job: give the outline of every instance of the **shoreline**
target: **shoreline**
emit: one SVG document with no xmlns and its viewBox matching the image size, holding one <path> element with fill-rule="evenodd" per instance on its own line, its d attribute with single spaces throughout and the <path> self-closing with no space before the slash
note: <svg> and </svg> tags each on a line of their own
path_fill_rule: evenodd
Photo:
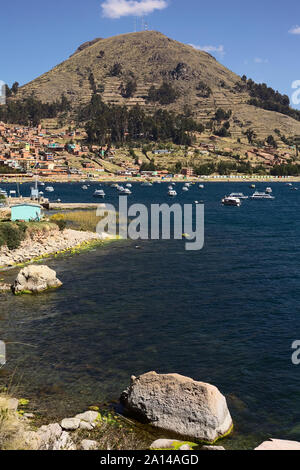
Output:
<svg viewBox="0 0 300 470">
<path fill-rule="evenodd" d="M 1 249 L 0 250 L 0 272 L 4 272 L 16 268 L 25 266 L 31 263 L 36 263 L 48 258 L 55 257 L 70 253 L 71 254 L 76 254 L 97 246 L 103 245 L 105 241 L 97 233 L 78 231 L 69 229 L 65 229 L 63 232 L 55 231 L 44 238 L 39 240 L 32 240 L 28 242 L 28 239 L 22 242 L 19 248 L 10 251 L 6 247 Z"/>
<path fill-rule="evenodd" d="M 146 181 L 149 181 L 153 183 L 168 183 L 172 182 L 179 183 L 192 182 L 196 183 L 211 182 L 220 182 L 222 183 L 227 182 L 232 183 L 236 182 L 240 183 L 269 182 L 275 183 L 300 182 L 300 176 L 296 177 L 297 176 L 275 177 L 270 175 L 258 176 L 241 176 L 239 177 L 235 176 L 209 176 L 205 177 L 201 176 L 197 177 L 184 177 L 180 178 L 176 177 L 162 179 L 158 177 L 122 177 L 118 176 L 97 178 L 83 178 L 85 177 L 77 178 L 46 178 L 40 177 L 38 181 L 45 183 L 64 184 L 68 183 L 72 184 L 73 183 L 82 184 L 87 182 L 92 183 L 101 183 L 105 184 L 116 183 L 142 183 Z M 12 177 L 8 179 L 1 179 L 0 184 L 13 184 L 20 183 L 18 184 L 35 183 L 35 178 Z"/>
</svg>

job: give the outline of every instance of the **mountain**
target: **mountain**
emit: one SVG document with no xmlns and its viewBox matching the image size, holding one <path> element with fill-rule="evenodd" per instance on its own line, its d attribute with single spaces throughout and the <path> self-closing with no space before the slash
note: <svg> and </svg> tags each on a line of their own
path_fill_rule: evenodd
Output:
<svg viewBox="0 0 300 470">
<path fill-rule="evenodd" d="M 101 93 L 103 101 L 107 103 L 130 106 L 138 104 L 151 112 L 159 106 L 177 112 L 189 111 L 192 117 L 206 124 L 213 118 L 218 108 L 232 111 L 230 119 L 230 131 L 233 137 L 240 137 L 249 128 L 254 130 L 258 138 L 265 138 L 278 129 L 282 135 L 289 136 L 300 133 L 300 122 L 289 116 L 248 104 L 252 96 L 243 79 L 225 67 L 209 54 L 171 39 L 158 32 L 152 31 L 137 32 L 104 39 L 98 38 L 83 44 L 70 58 L 19 89 L 18 98 L 33 94 L 43 102 L 52 102 L 65 94 L 74 105 L 88 102 L 95 91 Z M 153 87 L 157 90 L 166 81 L 176 92 L 177 98 L 172 102 L 165 104 L 147 100 L 149 90 Z M 127 88 L 131 82 L 131 88 L 129 93 L 124 92 Z"/>
</svg>

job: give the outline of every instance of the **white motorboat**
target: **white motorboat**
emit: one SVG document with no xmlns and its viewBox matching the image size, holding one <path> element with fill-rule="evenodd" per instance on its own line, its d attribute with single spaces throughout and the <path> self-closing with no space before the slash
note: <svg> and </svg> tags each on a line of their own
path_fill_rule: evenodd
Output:
<svg viewBox="0 0 300 470">
<path fill-rule="evenodd" d="M 82 187 L 83 190 L 87 190 L 88 188 L 88 186 L 84 185 Z"/>
<path fill-rule="evenodd" d="M 267 187 L 265 191 L 265 193 L 270 194 L 272 193 L 272 188 L 271 187 Z"/>
<path fill-rule="evenodd" d="M 93 193 L 93 197 L 100 197 L 104 198 L 105 196 L 105 192 L 102 190 L 95 190 L 94 195 Z"/>
<path fill-rule="evenodd" d="M 45 191 L 50 192 L 54 192 L 54 188 L 51 186 L 47 186 L 45 189 Z"/>
<path fill-rule="evenodd" d="M 228 196 L 230 197 L 239 198 L 237 199 L 244 200 L 249 198 L 249 197 L 244 195 L 243 193 L 232 193 Z"/>
<path fill-rule="evenodd" d="M 131 195 L 132 193 L 129 188 L 125 188 L 121 191 L 121 195 Z"/>
<path fill-rule="evenodd" d="M 127 188 L 132 188 L 132 184 L 129 183 L 127 184 L 126 185 Z"/>
<path fill-rule="evenodd" d="M 240 207 L 241 205 L 241 200 L 239 198 L 230 196 L 225 196 L 222 200 L 222 204 L 226 206 L 233 206 Z"/>
<path fill-rule="evenodd" d="M 200 184 L 199 187 L 199 189 L 204 189 L 204 185 L 202 184 Z"/>
<path fill-rule="evenodd" d="M 150 182 L 145 182 L 141 184 L 141 186 L 146 187 L 152 187 L 152 183 Z"/>
<path fill-rule="evenodd" d="M 250 199 L 255 200 L 272 200 L 276 198 L 265 192 L 260 192 L 256 191 L 250 198 Z"/>
<path fill-rule="evenodd" d="M 173 197 L 177 196 L 177 192 L 173 189 L 172 189 L 168 191 L 168 195 L 171 197 Z"/>
</svg>

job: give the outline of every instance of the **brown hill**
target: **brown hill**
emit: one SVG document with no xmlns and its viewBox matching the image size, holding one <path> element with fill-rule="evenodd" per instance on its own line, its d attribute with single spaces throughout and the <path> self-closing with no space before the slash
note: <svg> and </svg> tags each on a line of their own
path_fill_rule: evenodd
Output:
<svg viewBox="0 0 300 470">
<path fill-rule="evenodd" d="M 103 100 L 107 103 L 131 106 L 138 104 L 151 111 L 161 104 L 147 102 L 148 93 L 151 86 L 159 87 L 163 82 L 171 83 L 178 93 L 178 100 L 164 107 L 181 113 L 188 106 L 193 117 L 205 123 L 211 119 L 218 108 L 232 110 L 231 123 L 231 132 L 234 137 L 241 136 L 246 129 L 252 128 L 260 139 L 274 133 L 274 129 L 279 129 L 284 136 L 300 134 L 300 122 L 282 114 L 257 108 L 247 104 L 250 97 L 249 92 L 243 88 L 244 83 L 240 77 L 222 65 L 209 54 L 171 39 L 158 32 L 152 30 L 91 41 L 79 48 L 73 56 L 23 87 L 19 90 L 18 97 L 33 94 L 43 101 L 51 102 L 64 94 L 75 104 L 89 101 L 95 88 L 102 93 Z M 132 79 L 136 80 L 137 88 L 129 99 L 122 96 L 122 86 Z M 121 64 L 121 71 L 117 76 L 113 76 L 112 69 L 115 64 Z M 199 82 L 209 87 L 209 93 L 199 89 Z"/>
</svg>

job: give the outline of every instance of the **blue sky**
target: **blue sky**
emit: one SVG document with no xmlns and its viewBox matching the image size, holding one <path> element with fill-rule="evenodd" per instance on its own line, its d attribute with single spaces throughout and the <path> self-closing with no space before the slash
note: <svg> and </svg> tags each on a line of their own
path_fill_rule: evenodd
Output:
<svg viewBox="0 0 300 470">
<path fill-rule="evenodd" d="M 266 83 L 291 97 L 292 91 L 292 82 L 300 79 L 300 69 L 298 60 L 300 47 L 300 0 L 287 0 L 283 3 L 272 0 L 253 0 L 247 3 L 236 0 L 203 2 L 198 0 L 69 0 L 55 0 L 51 2 L 43 0 L 15 0 L 1 5 L 0 32 L 0 50 L 1 56 L 0 79 L 12 85 L 13 80 L 23 84 L 37 77 L 68 57 L 81 43 L 96 37 L 106 37 L 134 31 L 134 15 L 138 15 L 138 27 L 141 28 L 143 12 L 150 29 L 155 29 L 179 41 L 209 50 L 223 64 L 240 75 L 245 74 L 257 81 Z"/>
</svg>

